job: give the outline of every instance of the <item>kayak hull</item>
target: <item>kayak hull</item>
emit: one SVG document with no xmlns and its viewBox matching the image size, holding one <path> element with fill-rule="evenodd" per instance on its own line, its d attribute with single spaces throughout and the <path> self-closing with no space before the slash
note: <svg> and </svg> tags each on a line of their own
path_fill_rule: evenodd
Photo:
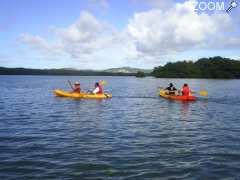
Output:
<svg viewBox="0 0 240 180">
<path fill-rule="evenodd" d="M 101 94 L 92 94 L 82 93 L 68 92 L 63 90 L 57 89 L 58 90 L 54 90 L 54 93 L 56 96 L 63 97 L 75 98 L 80 99 L 99 99 L 112 98 L 112 95 L 110 94 L 105 94 L 107 93 Z"/>
<path fill-rule="evenodd" d="M 159 93 L 160 97 L 161 97 L 172 100 L 187 101 L 196 101 L 197 98 L 194 96 L 182 96 L 168 95 L 166 94 L 164 89 L 161 89 Z"/>
</svg>

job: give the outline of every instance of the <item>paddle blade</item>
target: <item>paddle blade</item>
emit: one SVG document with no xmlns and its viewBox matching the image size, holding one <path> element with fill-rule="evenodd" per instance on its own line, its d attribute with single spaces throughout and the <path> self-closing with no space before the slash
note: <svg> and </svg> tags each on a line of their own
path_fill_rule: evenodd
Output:
<svg viewBox="0 0 240 180">
<path fill-rule="evenodd" d="M 203 91 L 199 91 L 199 94 L 202 96 L 208 96 L 208 91 L 202 90 Z"/>
<path fill-rule="evenodd" d="M 105 81 L 100 81 L 100 85 L 102 85 L 102 86 L 107 84 L 107 82 Z"/>
<path fill-rule="evenodd" d="M 208 96 L 208 91 L 204 90 L 200 90 L 202 91 L 191 91 L 192 94 L 198 94 L 202 96 Z"/>
</svg>

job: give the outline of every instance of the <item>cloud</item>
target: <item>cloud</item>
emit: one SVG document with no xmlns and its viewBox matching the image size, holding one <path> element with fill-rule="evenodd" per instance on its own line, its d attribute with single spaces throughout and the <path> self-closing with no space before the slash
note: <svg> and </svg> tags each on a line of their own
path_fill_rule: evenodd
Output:
<svg viewBox="0 0 240 180">
<path fill-rule="evenodd" d="M 166 11 L 160 9 L 156 9 L 145 12 L 137 13 L 134 14 L 133 18 L 130 19 L 127 26 L 127 30 L 129 34 L 132 38 L 135 44 L 135 46 L 138 52 L 147 57 L 156 57 L 177 52 L 180 52 L 191 49 L 197 49 L 213 47 L 218 47 L 220 46 L 225 47 L 231 44 L 237 45 L 240 41 L 236 39 L 235 40 L 225 39 L 220 45 L 219 40 L 223 40 L 225 37 L 225 32 L 231 29 L 233 25 L 229 15 L 221 13 L 216 13 L 211 15 L 204 13 L 197 14 L 194 10 L 193 1 L 187 1 L 181 4 L 177 2 L 173 7 Z"/>
<path fill-rule="evenodd" d="M 60 53 L 61 54 L 63 49 L 63 45 L 60 43 L 56 43 L 58 42 L 51 43 L 49 42 L 37 35 L 32 35 L 28 33 L 22 33 L 19 39 L 20 41 L 25 43 L 26 44 L 31 48 L 35 49 L 36 51 L 40 51 L 40 52 L 45 54 L 46 55 L 55 55 Z"/>
<path fill-rule="evenodd" d="M 62 54 L 67 55 L 73 59 L 92 64 L 99 62 L 100 57 L 103 64 L 114 64 L 118 62 L 127 60 L 132 61 L 150 62 L 151 64 L 165 62 L 166 58 L 173 59 L 179 53 L 198 49 L 235 48 L 240 48 L 240 39 L 230 32 L 234 25 L 229 15 L 225 13 L 216 13 L 212 14 L 200 13 L 195 13 L 193 5 L 194 0 L 190 0 L 183 3 L 175 3 L 168 9 L 157 8 L 142 12 L 135 13 L 133 17 L 129 18 L 125 28 L 121 31 L 117 31 L 114 26 L 104 21 L 98 19 L 90 13 L 86 11 L 81 12 L 79 19 L 67 27 L 60 28 L 58 27 L 51 28 L 51 32 L 55 35 L 55 41 L 51 42 L 38 35 L 32 35 L 28 33 L 22 34 L 20 40 L 33 48 L 49 54 Z M 158 1 L 159 5 L 162 3 L 161 7 L 163 7 L 165 1 Z"/>
<path fill-rule="evenodd" d="M 74 58 L 77 58 L 83 54 L 91 54 L 98 50 L 102 48 L 105 48 L 112 44 L 113 41 L 117 38 L 116 33 L 116 32 L 112 26 L 105 22 L 100 21 L 98 20 L 93 16 L 89 13 L 84 11 L 85 12 L 82 12 L 80 17 L 75 23 L 70 26 L 66 28 L 61 29 L 57 28 L 53 29 L 53 31 L 57 36 L 60 40 L 61 42 L 64 46 L 64 50 L 68 53 Z"/>
<path fill-rule="evenodd" d="M 64 28 L 51 28 L 51 32 L 56 36 L 57 42 L 51 43 L 41 37 L 37 35 L 33 35 L 26 33 L 22 34 L 20 38 L 23 42 L 27 44 L 31 47 L 37 49 L 47 52 L 59 52 L 61 51 L 69 55 L 73 58 L 80 58 L 85 55 L 91 55 L 104 48 L 107 48 L 112 45 L 117 39 L 117 33 L 112 26 L 105 22 L 97 20 L 94 16 L 84 10 L 81 14 L 79 19 L 74 23 L 68 27 Z"/>
</svg>

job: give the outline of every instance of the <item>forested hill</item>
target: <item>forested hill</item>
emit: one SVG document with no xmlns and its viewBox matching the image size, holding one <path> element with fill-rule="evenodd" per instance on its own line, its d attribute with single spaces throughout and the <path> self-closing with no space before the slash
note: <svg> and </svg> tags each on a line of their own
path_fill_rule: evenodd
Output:
<svg viewBox="0 0 240 180">
<path fill-rule="evenodd" d="M 69 68 L 55 69 L 39 69 L 19 68 L 10 68 L 0 67 L 0 75 L 66 75 L 73 76 L 71 75 L 82 76 L 135 76 L 139 70 L 140 71 L 145 73 L 148 75 L 153 71 L 151 70 L 142 69 L 127 67 L 115 68 L 103 70 L 81 70 Z"/>
<path fill-rule="evenodd" d="M 85 70 L 66 69 L 37 69 L 19 68 L 8 68 L 0 67 L 0 75 L 56 75 L 75 76 L 134 76 L 135 74 L 128 73 L 124 73 L 118 72 L 120 73 L 108 72 L 101 71 Z"/>
<path fill-rule="evenodd" d="M 213 57 L 209 58 L 202 58 L 195 62 L 189 61 L 185 61 L 172 63 L 168 63 L 164 66 L 155 67 L 152 73 L 153 76 L 161 78 L 211 78 L 222 79 L 220 78 L 227 79 L 239 79 L 240 77 L 240 61 L 234 60 L 228 58 L 217 57 Z"/>
<path fill-rule="evenodd" d="M 240 61 L 227 58 L 217 57 L 213 57 L 211 58 L 202 58 L 195 62 L 189 61 L 185 61 L 170 63 L 165 64 L 167 65 L 157 67 L 152 71 L 151 75 L 156 77 L 163 78 L 206 78 L 229 79 L 240 79 Z M 16 68 L 8 68 L 0 67 L 0 75 L 66 75 L 91 76 L 95 75 L 96 76 L 135 76 L 137 73 L 129 73 L 130 71 L 117 71 L 112 72 L 107 70 L 100 71 L 86 70 L 64 69 L 38 69 Z"/>
</svg>

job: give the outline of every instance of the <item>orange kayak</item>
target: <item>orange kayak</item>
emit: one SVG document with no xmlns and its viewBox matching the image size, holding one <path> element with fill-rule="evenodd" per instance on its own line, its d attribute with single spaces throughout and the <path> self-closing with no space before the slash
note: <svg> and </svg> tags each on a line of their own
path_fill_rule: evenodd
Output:
<svg viewBox="0 0 240 180">
<path fill-rule="evenodd" d="M 195 101 L 197 98 L 194 96 L 182 96 L 168 95 L 166 94 L 164 89 L 160 89 L 160 93 L 159 91 L 160 98 L 161 97 L 172 100 L 188 101 Z"/>
</svg>

